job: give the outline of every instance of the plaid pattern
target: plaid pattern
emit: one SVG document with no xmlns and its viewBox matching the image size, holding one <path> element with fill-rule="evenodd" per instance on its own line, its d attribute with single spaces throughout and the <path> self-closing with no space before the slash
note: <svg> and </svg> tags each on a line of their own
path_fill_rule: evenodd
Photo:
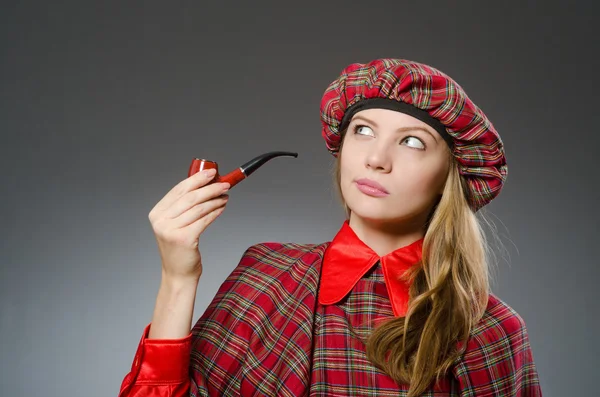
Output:
<svg viewBox="0 0 600 397">
<path fill-rule="evenodd" d="M 378 59 L 366 64 L 355 63 L 345 68 L 339 77 L 330 84 L 324 93 L 320 108 L 322 127 L 322 133 L 329 151 L 336 157 L 340 144 L 340 134 L 339 127 L 346 109 L 362 99 L 381 97 L 392 99 L 407 103 L 427 112 L 442 123 L 454 141 L 453 153 L 460 165 L 460 174 L 467 179 L 469 187 L 469 201 L 472 208 L 477 211 L 498 195 L 507 177 L 507 168 L 502 141 L 492 124 L 485 115 L 468 97 L 462 88 L 451 78 L 435 68 L 416 62 L 398 59 Z"/>
<path fill-rule="evenodd" d="M 317 301 L 320 267 L 328 244 L 312 245 L 267 243 L 256 245 L 248 249 L 237 267 L 221 287 L 214 299 L 193 329 L 193 344 L 190 363 L 192 396 L 399 396 L 406 395 L 406 387 L 397 385 L 386 375 L 371 365 L 367 359 L 360 338 L 366 338 L 372 328 L 373 321 L 393 314 L 379 265 L 359 281 L 346 300 L 337 305 L 319 305 Z M 452 373 L 424 396 L 542 396 L 524 322 L 517 313 L 491 294 L 486 315 L 473 331 L 465 354 L 456 364 Z"/>
</svg>

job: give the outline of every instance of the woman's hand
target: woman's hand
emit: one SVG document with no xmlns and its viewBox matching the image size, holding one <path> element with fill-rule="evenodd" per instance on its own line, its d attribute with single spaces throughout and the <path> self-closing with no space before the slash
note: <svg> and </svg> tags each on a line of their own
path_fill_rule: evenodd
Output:
<svg viewBox="0 0 600 397">
<path fill-rule="evenodd" d="M 229 196 L 224 194 L 230 187 L 229 183 L 219 183 L 207 184 L 213 179 L 216 172 L 214 169 L 208 169 L 197 173 L 180 182 L 169 191 L 155 206 L 150 212 L 148 216 L 156 238 L 162 262 L 163 278 L 171 280 L 180 280 L 199 279 L 202 273 L 201 255 L 198 248 L 200 236 L 208 226 L 223 212 Z"/>
</svg>

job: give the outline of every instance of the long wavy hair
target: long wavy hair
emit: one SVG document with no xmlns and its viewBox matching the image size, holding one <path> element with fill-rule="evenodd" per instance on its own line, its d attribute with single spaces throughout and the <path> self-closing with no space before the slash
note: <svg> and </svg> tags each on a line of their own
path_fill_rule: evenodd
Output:
<svg viewBox="0 0 600 397">
<path fill-rule="evenodd" d="M 489 285 L 488 254 L 490 254 L 483 230 L 476 215 L 467 202 L 467 187 L 464 179 L 460 176 L 457 163 L 449 150 L 450 166 L 442 197 L 432 209 L 426 225 L 421 263 L 405 275 L 406 280 L 411 283 L 408 309 L 405 317 L 393 318 L 377 326 L 365 342 L 368 359 L 398 383 L 409 385 L 408 397 L 419 396 L 447 373 L 463 352 L 457 346 L 465 346 L 472 329 L 484 314 L 488 301 Z M 341 147 L 334 169 L 334 180 L 338 194 L 349 218 L 350 212 L 343 198 L 340 185 L 340 167 Z"/>
</svg>

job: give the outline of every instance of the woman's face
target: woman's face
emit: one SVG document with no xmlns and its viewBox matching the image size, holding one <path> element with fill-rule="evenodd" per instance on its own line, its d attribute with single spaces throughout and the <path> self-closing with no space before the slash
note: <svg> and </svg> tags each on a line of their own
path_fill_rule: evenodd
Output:
<svg viewBox="0 0 600 397">
<path fill-rule="evenodd" d="M 368 109 L 355 114 L 348 127 L 340 154 L 340 186 L 343 197 L 351 212 L 351 218 L 357 216 L 366 222 L 396 225 L 407 222 L 424 225 L 430 212 L 442 193 L 450 165 L 450 155 L 448 146 L 435 130 L 420 120 L 400 112 L 384 109 Z"/>
</svg>

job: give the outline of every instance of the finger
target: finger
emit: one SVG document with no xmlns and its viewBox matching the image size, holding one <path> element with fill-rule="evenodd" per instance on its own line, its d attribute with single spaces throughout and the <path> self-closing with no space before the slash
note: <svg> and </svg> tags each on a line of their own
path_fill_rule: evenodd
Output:
<svg viewBox="0 0 600 397">
<path fill-rule="evenodd" d="M 186 211 L 176 218 L 171 221 L 171 227 L 176 228 L 183 228 L 195 222 L 203 217 L 208 215 L 213 211 L 221 207 L 225 206 L 228 201 L 228 195 L 223 197 L 218 197 L 204 202 L 193 207 Z"/>
<path fill-rule="evenodd" d="M 208 201 L 216 198 L 225 193 L 229 187 L 229 183 L 214 183 L 190 192 L 176 200 L 169 208 L 164 211 L 164 218 L 169 219 L 174 219 L 194 207 Z"/>
<path fill-rule="evenodd" d="M 182 196 L 191 191 L 208 184 L 214 177 L 217 171 L 213 169 L 208 169 L 197 173 L 181 181 L 176 185 L 156 204 L 155 209 L 162 211 L 169 207 Z"/>
<path fill-rule="evenodd" d="M 222 214 L 226 207 L 227 206 L 223 206 L 218 208 L 197 220 L 193 223 L 186 227 L 191 234 L 199 237 L 209 225 L 213 223 L 216 219 L 216 218 Z"/>
</svg>

